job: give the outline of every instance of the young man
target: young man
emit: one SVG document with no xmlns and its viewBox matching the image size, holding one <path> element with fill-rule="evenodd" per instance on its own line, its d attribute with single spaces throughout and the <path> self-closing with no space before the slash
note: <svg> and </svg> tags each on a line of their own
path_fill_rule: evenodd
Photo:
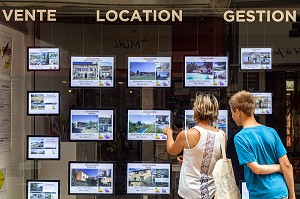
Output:
<svg viewBox="0 0 300 199">
<path fill-rule="evenodd" d="M 250 196 L 250 199 L 257 199 L 261 198 L 274 199 L 279 199 L 283 198 L 294 199 L 295 197 L 293 173 L 293 169 L 287 157 L 286 153 L 287 153 L 277 133 L 274 129 L 260 124 L 254 118 L 255 101 L 254 97 L 251 93 L 244 91 L 240 91 L 232 96 L 229 102 L 233 119 L 238 126 L 242 126 L 244 128 L 235 136 L 234 140 L 240 164 L 244 166 L 245 179 Z M 282 171 L 278 170 L 278 163 L 280 164 Z"/>
</svg>

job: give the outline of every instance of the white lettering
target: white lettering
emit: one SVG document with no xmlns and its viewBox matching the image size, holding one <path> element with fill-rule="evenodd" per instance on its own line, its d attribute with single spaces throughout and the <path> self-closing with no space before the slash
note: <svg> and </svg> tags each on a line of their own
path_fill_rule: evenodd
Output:
<svg viewBox="0 0 300 199">
<path fill-rule="evenodd" d="M 43 14 L 47 12 L 46 10 L 36 10 L 37 13 L 40 13 L 40 21 L 43 21 Z"/>
<path fill-rule="evenodd" d="M 127 13 L 128 15 L 129 11 L 127 10 L 122 10 L 119 14 L 119 16 L 120 20 L 124 22 L 129 21 L 129 20 L 128 16 L 127 18 L 123 18 L 123 13 Z"/>
<path fill-rule="evenodd" d="M 285 19 L 286 23 L 287 22 L 291 21 L 296 22 L 297 18 L 297 14 L 296 10 L 291 11 L 285 10 L 287 11 L 275 10 L 247 10 L 249 11 L 243 10 L 238 10 L 234 11 L 232 10 L 228 10 L 224 12 L 223 17 L 226 22 L 235 22 L 233 21 L 240 22 L 245 22 L 245 21 L 249 22 L 253 22 L 256 20 L 260 22 L 267 21 L 265 22 L 270 22 L 272 21 L 277 22 L 281 22 Z"/>
<path fill-rule="evenodd" d="M 239 22 L 245 22 L 245 18 L 244 20 L 245 15 L 243 14 L 245 14 L 245 10 L 237 10 L 236 13 L 236 21 Z"/>
<path fill-rule="evenodd" d="M 157 21 L 157 11 L 155 10 L 153 10 L 153 21 Z"/>
<path fill-rule="evenodd" d="M 297 15 L 296 10 L 293 10 L 293 14 L 292 15 L 290 11 L 286 11 L 286 22 L 289 22 L 291 18 L 291 21 L 296 22 L 296 17 Z"/>
<path fill-rule="evenodd" d="M 104 22 L 105 20 L 106 19 L 101 19 L 100 16 L 100 12 L 101 11 L 97 10 L 96 15 L 96 21 L 99 21 Z"/>
<path fill-rule="evenodd" d="M 106 14 L 106 18 L 107 20 L 113 22 L 114 20 L 115 22 L 118 17 L 118 13 L 114 10 L 109 10 Z M 110 14 L 112 13 L 113 14 L 113 18 L 110 18 Z"/>
<path fill-rule="evenodd" d="M 11 17 L 12 16 L 13 10 L 9 10 L 9 12 L 7 15 L 6 10 L 2 10 L 3 13 L 6 20 L 7 21 L 9 21 Z"/>
<path fill-rule="evenodd" d="M 132 21 L 136 19 L 140 21 L 142 21 L 142 20 L 138 11 L 139 10 L 134 10 L 134 12 L 133 13 L 130 21 Z"/>
<path fill-rule="evenodd" d="M 272 19 L 276 22 L 281 22 L 284 18 L 284 13 L 282 11 L 278 10 L 277 10 L 273 12 L 272 15 Z M 280 14 L 280 18 L 278 19 L 276 18 L 276 14 Z"/>
<path fill-rule="evenodd" d="M 165 22 L 169 20 L 170 19 L 170 15 L 169 11 L 165 10 L 161 10 L 158 15 L 158 19 L 159 17 L 160 21 Z M 165 12 L 166 16 L 164 19 L 162 16 Z"/>
<path fill-rule="evenodd" d="M 271 14 L 270 16 L 270 10 L 267 10 L 267 22 L 270 22 L 270 18 Z"/>
<path fill-rule="evenodd" d="M 176 21 L 175 18 L 176 17 L 178 21 L 182 21 L 182 17 L 183 17 L 182 13 L 182 9 L 181 11 L 180 9 L 178 14 L 175 10 L 172 10 L 172 21 Z"/>
<path fill-rule="evenodd" d="M 146 21 L 149 21 L 149 17 L 152 12 L 152 10 L 143 10 L 143 13 L 145 13 Z"/>
<path fill-rule="evenodd" d="M 224 12 L 223 17 L 225 20 L 225 21 L 229 22 L 233 22 L 234 20 L 234 12 L 232 10 L 228 10 Z"/>
<path fill-rule="evenodd" d="M 48 10 L 47 15 L 47 20 L 50 21 L 56 21 L 56 10 Z"/>
<path fill-rule="evenodd" d="M 256 13 L 259 14 L 259 22 L 262 22 L 263 18 L 263 14 L 267 11 L 263 10 L 256 10 Z"/>
<path fill-rule="evenodd" d="M 23 21 L 23 10 L 15 10 L 15 21 Z"/>
<path fill-rule="evenodd" d="M 32 10 L 32 14 L 29 10 L 25 10 L 25 21 L 28 21 L 28 17 L 33 21 L 35 21 L 35 10 Z"/>
<path fill-rule="evenodd" d="M 254 12 L 255 13 L 253 10 L 249 10 L 248 12 L 247 10 L 246 16 L 247 14 L 247 19 L 245 19 L 249 22 L 254 22 L 255 20 Z"/>
</svg>

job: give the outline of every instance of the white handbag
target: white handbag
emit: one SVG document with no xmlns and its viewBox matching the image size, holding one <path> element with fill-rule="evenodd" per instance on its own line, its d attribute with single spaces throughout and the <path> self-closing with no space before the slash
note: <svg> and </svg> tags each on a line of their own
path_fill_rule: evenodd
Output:
<svg viewBox="0 0 300 199">
<path fill-rule="evenodd" d="M 217 161 L 212 173 L 214 179 L 214 183 L 216 188 L 215 195 L 215 199 L 240 199 L 241 197 L 240 192 L 236 184 L 234 173 L 233 171 L 231 159 L 226 158 L 225 143 L 225 136 L 223 136 L 219 134 L 221 145 L 222 154 L 223 158 L 222 158 Z"/>
</svg>

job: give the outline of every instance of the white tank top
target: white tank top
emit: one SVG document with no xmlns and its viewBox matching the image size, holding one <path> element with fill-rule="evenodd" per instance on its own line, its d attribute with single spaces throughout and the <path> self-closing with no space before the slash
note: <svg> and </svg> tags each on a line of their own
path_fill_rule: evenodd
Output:
<svg viewBox="0 0 300 199">
<path fill-rule="evenodd" d="M 181 167 L 178 193 L 182 198 L 187 199 L 211 199 L 215 194 L 215 188 L 213 179 L 212 174 L 213 169 L 217 161 L 222 158 L 220 142 L 220 137 L 222 136 L 217 136 L 217 134 L 222 133 L 224 135 L 223 131 L 216 132 L 210 131 L 198 126 L 194 126 L 195 129 L 200 132 L 200 139 L 198 143 L 194 148 L 190 149 L 184 149 L 183 154 L 183 162 Z"/>
</svg>

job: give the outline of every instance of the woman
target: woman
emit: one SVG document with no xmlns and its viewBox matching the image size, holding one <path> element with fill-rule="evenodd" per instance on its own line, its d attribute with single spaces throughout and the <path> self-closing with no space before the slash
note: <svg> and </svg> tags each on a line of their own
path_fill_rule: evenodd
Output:
<svg viewBox="0 0 300 199">
<path fill-rule="evenodd" d="M 166 142 L 168 154 L 175 155 L 179 153 L 183 150 L 183 157 L 184 157 L 180 173 L 179 188 L 178 192 L 179 196 L 185 199 L 190 199 L 201 198 L 210 199 L 214 197 L 215 189 L 212 173 L 217 160 L 221 159 L 220 139 L 224 134 L 225 133 L 211 126 L 211 123 L 218 118 L 218 108 L 219 108 L 217 99 L 212 94 L 202 94 L 197 96 L 194 102 L 194 113 L 193 118 L 197 124 L 196 126 L 186 131 L 181 131 L 174 142 L 172 131 L 168 126 L 164 129 L 164 132 L 167 136 L 167 142 Z M 222 136 L 216 136 L 221 134 Z"/>
</svg>

